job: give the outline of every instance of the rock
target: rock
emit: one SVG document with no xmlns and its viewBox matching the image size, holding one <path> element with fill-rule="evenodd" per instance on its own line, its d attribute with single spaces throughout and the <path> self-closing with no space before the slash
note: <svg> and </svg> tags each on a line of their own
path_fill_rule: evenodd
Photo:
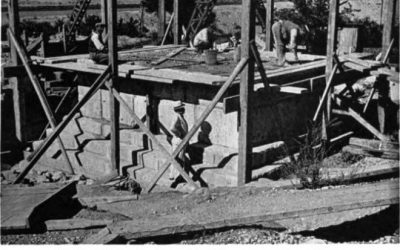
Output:
<svg viewBox="0 0 400 250">
<path fill-rule="evenodd" d="M 87 179 L 85 184 L 88 185 L 92 185 L 96 182 L 95 181 L 91 179 Z"/>
<path fill-rule="evenodd" d="M 61 180 L 65 180 L 66 179 L 66 175 L 62 172 L 60 171 L 56 171 L 58 172 L 54 172 L 51 177 L 51 179 L 53 182 L 57 182 Z"/>
<path fill-rule="evenodd" d="M 309 239 L 307 240 L 306 240 L 302 243 L 305 244 L 326 244 L 326 241 L 319 239 Z"/>
<path fill-rule="evenodd" d="M 17 174 L 12 170 L 6 170 L 8 171 L 3 171 L 1 172 L 2 180 L 4 177 L 4 180 L 11 181 L 11 182 L 15 180 L 17 176 Z"/>
</svg>

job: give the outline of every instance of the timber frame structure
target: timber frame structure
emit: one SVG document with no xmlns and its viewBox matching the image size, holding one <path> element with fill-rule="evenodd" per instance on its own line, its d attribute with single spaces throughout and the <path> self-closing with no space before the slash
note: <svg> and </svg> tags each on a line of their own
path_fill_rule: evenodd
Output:
<svg viewBox="0 0 400 250">
<path fill-rule="evenodd" d="M 91 85 L 89 90 L 63 120 L 59 124 L 55 124 L 54 115 L 49 106 L 42 90 L 32 69 L 31 61 L 25 49 L 20 41 L 18 0 L 8 0 L 8 6 L 10 21 L 9 35 L 12 66 L 19 66 L 23 65 L 39 97 L 49 123 L 53 130 L 40 147 L 35 151 L 15 183 L 21 182 L 29 171 L 33 168 L 39 159 L 54 141 L 58 140 L 60 148 L 64 148 L 60 138 L 60 134 L 74 116 L 102 86 L 109 90 L 109 108 L 111 124 L 111 143 L 110 152 L 112 169 L 117 172 L 120 168 L 120 146 L 119 123 L 120 107 L 128 112 L 135 122 L 164 155 L 166 160 L 145 190 L 149 193 L 161 177 L 171 165 L 176 168 L 188 183 L 195 188 L 199 187 L 175 159 L 179 153 L 191 139 L 237 77 L 240 75 L 239 94 L 240 117 L 238 159 L 237 185 L 241 186 L 249 182 L 251 178 L 251 170 L 248 166 L 252 166 L 252 141 L 253 125 L 250 117 L 253 104 L 255 77 L 254 69 L 257 65 L 267 95 L 273 95 L 272 89 L 268 82 L 267 76 L 263 67 L 257 50 L 254 45 L 255 35 L 255 7 L 256 1 L 242 1 L 242 28 L 241 59 L 207 107 L 174 152 L 170 154 L 158 140 L 150 127 L 145 125 L 119 94 L 119 73 L 116 26 L 117 22 L 117 0 L 102 0 L 102 18 L 107 24 L 109 52 L 109 64 Z M 322 111 L 322 124 L 326 124 L 331 118 L 332 109 L 331 100 L 331 88 L 330 84 L 340 65 L 335 53 L 337 40 L 337 23 L 339 12 L 339 0 L 330 0 L 330 7 L 326 64 L 326 89 L 315 116 L 315 123 Z M 23 91 L 23 83 L 14 76 L 13 85 L 15 93 L 14 108 L 16 112 L 16 122 L 17 134 L 20 140 L 24 140 L 23 129 L 26 125 L 24 121 L 24 106 L 26 102 L 19 91 Z M 384 55 L 389 50 L 392 39 L 395 5 L 396 0 L 384 0 L 384 7 L 386 22 L 384 22 L 383 49 Z M 271 30 L 274 4 L 274 0 L 267 0 L 266 9 L 266 41 L 265 50 L 272 50 L 272 42 Z M 174 34 L 174 43 L 178 45 L 180 38 L 180 30 L 178 22 L 180 13 L 178 13 L 180 0 L 174 0 L 174 20 L 172 29 Z M 159 34 L 161 38 L 165 33 L 165 0 L 159 0 Z M 64 153 L 67 163 L 69 157 Z"/>
</svg>

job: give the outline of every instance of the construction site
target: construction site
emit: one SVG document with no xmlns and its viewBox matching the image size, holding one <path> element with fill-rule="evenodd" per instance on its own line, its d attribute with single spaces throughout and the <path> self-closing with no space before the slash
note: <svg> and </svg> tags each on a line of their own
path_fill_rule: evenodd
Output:
<svg viewBox="0 0 400 250">
<path fill-rule="evenodd" d="M 1 137 L 1 244 L 258 244 L 399 243 L 399 4 L 397 0 L 370 1 L 352 0 L 296 0 L 292 1 L 262 0 L 146 0 L 71 0 L 50 6 L 52 11 L 66 11 L 64 19 L 37 29 L 38 17 L 27 20 L 25 11 L 33 6 L 42 11 L 39 0 L 37 7 L 28 1 L 2 0 Z M 290 42 L 279 49 L 279 37 L 287 20 L 297 24 L 289 33 Z M 205 50 L 197 44 L 204 29 L 215 38 Z M 379 16 L 369 17 L 364 10 L 372 7 L 380 9 Z M 132 15 L 123 15 L 120 8 L 133 8 Z M 105 44 L 101 55 L 97 40 Z"/>
</svg>

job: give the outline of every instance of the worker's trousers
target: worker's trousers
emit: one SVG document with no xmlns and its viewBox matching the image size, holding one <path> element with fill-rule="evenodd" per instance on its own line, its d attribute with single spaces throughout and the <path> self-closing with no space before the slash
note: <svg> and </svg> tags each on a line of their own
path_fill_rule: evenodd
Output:
<svg viewBox="0 0 400 250">
<path fill-rule="evenodd" d="M 278 65 L 283 65 L 285 62 L 285 44 L 283 40 L 282 39 L 281 27 L 281 23 L 277 22 L 272 25 L 272 31 L 274 39 L 276 52 L 278 61 Z"/>
<path fill-rule="evenodd" d="M 181 165 L 184 170 L 185 168 L 186 160 L 185 155 L 186 149 L 186 145 L 178 155 L 177 159 L 178 161 Z M 172 150 L 171 154 L 177 149 L 179 145 L 182 141 L 180 138 L 174 136 L 172 139 L 171 143 L 172 145 Z M 174 166 L 170 166 L 169 178 L 171 179 L 175 179 L 179 176 L 179 172 Z"/>
</svg>

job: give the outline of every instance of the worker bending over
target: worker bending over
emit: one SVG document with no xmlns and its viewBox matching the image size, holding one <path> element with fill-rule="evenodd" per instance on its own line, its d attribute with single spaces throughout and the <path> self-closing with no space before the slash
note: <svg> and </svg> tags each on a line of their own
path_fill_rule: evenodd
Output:
<svg viewBox="0 0 400 250">
<path fill-rule="evenodd" d="M 174 107 L 174 112 L 176 113 L 176 117 L 174 118 L 173 123 L 170 129 L 173 137 L 171 142 L 172 146 L 172 151 L 176 150 L 183 139 L 187 134 L 188 132 L 188 125 L 186 120 L 184 116 L 185 110 L 185 105 L 180 101 L 178 101 Z M 186 164 L 185 151 L 186 153 L 186 145 L 180 152 L 178 155 L 177 159 L 180 164 L 185 168 Z M 171 166 L 170 169 L 169 179 L 174 180 L 179 176 L 179 172 L 176 170 L 174 166 Z"/>
<path fill-rule="evenodd" d="M 89 42 L 89 46 L 88 50 L 89 50 L 90 59 L 91 59 L 97 63 L 102 64 L 108 65 L 109 56 L 107 47 L 103 41 L 102 36 L 105 26 L 105 24 L 101 23 L 96 23 L 95 28 L 92 33 Z"/>
<path fill-rule="evenodd" d="M 283 66 L 286 61 L 285 56 L 285 52 L 286 44 L 288 49 L 293 50 L 294 56 L 295 61 L 298 61 L 297 48 L 297 43 L 299 35 L 304 34 L 304 30 L 300 28 L 300 26 L 290 21 L 286 20 L 280 20 L 274 23 L 272 27 L 273 37 L 274 37 L 276 53 L 277 53 L 278 63 L 279 66 Z"/>
</svg>

